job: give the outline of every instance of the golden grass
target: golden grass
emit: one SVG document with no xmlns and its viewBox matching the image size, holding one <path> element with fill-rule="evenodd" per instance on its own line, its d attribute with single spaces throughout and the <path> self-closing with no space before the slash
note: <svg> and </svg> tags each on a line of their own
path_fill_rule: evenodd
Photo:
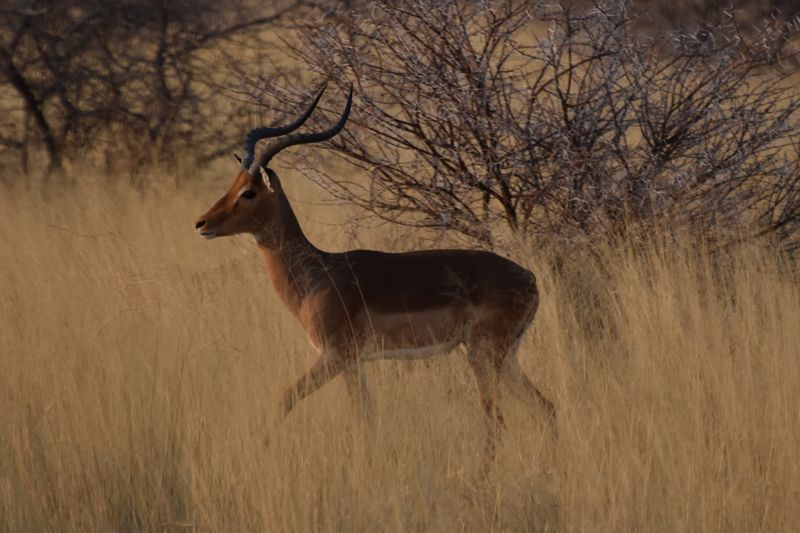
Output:
<svg viewBox="0 0 800 533">
<path fill-rule="evenodd" d="M 597 256 L 581 256 L 557 270 L 551 253 L 518 247 L 506 251 L 536 271 L 544 298 L 534 326 L 525 337 L 520 356 L 527 373 L 558 403 L 560 433 L 554 441 L 539 413 L 509 397 L 503 401 L 510 427 L 488 479 L 479 476 L 484 430 L 472 375 L 459 352 L 414 364 L 380 362 L 367 367 L 378 410 L 378 426 L 370 431 L 355 420 L 340 378 L 310 397 L 281 425 L 273 425 L 279 395 L 314 358 L 298 326 L 275 298 L 253 246 L 246 237 L 204 242 L 192 232 L 192 223 L 227 187 L 227 178 L 194 182 L 182 189 L 141 194 L 92 182 L 73 190 L 48 195 L 5 190 L 0 204 L 0 531 L 233 531 L 786 531 L 800 523 L 800 352 L 800 285 L 768 250 L 747 249 L 715 262 L 681 247 L 658 246 L 636 253 L 631 246 L 597 246 Z M 311 241 L 339 250 L 349 244 L 338 227 L 312 222 L 338 216 L 298 202 Z M 293 199 L 319 194 L 296 178 L 283 180 Z M 414 241 L 392 239 L 392 248 L 414 248 Z M 365 237 L 374 246 L 389 233 Z"/>
</svg>

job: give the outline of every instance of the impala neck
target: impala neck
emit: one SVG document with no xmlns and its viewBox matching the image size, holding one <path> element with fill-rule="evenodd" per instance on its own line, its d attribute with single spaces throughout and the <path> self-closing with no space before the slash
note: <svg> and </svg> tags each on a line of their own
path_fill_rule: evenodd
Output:
<svg viewBox="0 0 800 533">
<path fill-rule="evenodd" d="M 321 252 L 308 240 L 302 230 L 291 206 L 283 191 L 278 186 L 278 216 L 261 232 L 254 235 L 259 248 L 264 258 L 268 276 L 281 299 L 294 314 L 298 312 L 303 300 L 313 285 L 313 273 L 320 264 Z"/>
</svg>

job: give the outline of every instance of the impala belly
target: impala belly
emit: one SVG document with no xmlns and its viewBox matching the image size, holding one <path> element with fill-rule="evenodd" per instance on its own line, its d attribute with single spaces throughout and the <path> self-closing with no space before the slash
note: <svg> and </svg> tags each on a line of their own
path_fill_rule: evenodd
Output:
<svg viewBox="0 0 800 533">
<path fill-rule="evenodd" d="M 471 318 L 465 310 L 452 307 L 424 311 L 393 313 L 367 312 L 361 315 L 357 323 L 363 334 L 364 341 L 359 354 L 362 359 L 413 359 L 424 358 L 439 354 L 446 354 L 465 340 L 466 327 Z"/>
</svg>

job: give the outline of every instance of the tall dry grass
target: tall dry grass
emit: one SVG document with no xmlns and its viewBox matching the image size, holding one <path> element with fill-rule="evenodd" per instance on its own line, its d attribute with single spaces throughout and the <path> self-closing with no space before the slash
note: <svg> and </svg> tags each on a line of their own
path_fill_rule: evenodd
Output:
<svg viewBox="0 0 800 533">
<path fill-rule="evenodd" d="M 526 371 L 559 406 L 559 436 L 551 437 L 537 412 L 509 397 L 504 403 L 510 428 L 487 480 L 479 475 L 484 430 L 472 375 L 459 352 L 414 364 L 383 362 L 368 366 L 370 385 L 377 400 L 378 422 L 372 430 L 355 421 L 340 379 L 305 400 L 283 425 L 273 425 L 279 395 L 314 358 L 300 330 L 272 293 L 252 244 L 244 237 L 205 242 L 192 233 L 192 222 L 227 186 L 226 180 L 208 180 L 142 194 L 93 180 L 67 192 L 3 190 L 0 204 L 0 531 L 408 531 L 787 531 L 800 524 L 800 352 L 800 283 L 768 249 L 743 249 L 715 259 L 680 245 L 595 245 L 593 254 L 571 253 L 569 262 L 556 261 L 556 253 L 519 246 L 505 251 L 536 271 L 544 297 L 533 328 L 525 337 L 520 356 Z M 283 179 L 312 241 L 338 250 L 352 242 L 339 227 L 324 224 L 337 214 L 298 201 L 317 194 L 296 177 Z M 360 238 L 377 246 L 394 232 L 389 228 Z M 413 248 L 414 241 L 392 238 L 387 248 Z"/>
</svg>

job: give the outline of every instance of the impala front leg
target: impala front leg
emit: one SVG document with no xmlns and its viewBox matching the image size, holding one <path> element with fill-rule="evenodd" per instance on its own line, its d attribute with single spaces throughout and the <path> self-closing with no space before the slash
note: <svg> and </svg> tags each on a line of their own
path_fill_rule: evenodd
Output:
<svg viewBox="0 0 800 533">
<path fill-rule="evenodd" d="M 297 403 L 320 388 L 341 372 L 345 365 L 340 359 L 329 355 L 322 355 L 306 373 L 292 386 L 285 391 L 281 405 L 282 417 L 285 418 L 291 411 Z"/>
<path fill-rule="evenodd" d="M 372 426 L 374 419 L 374 406 L 373 401 L 368 389 L 365 369 L 361 368 L 360 364 L 356 362 L 345 368 L 343 374 L 348 392 L 355 408 L 362 420 L 366 422 L 368 427 Z"/>
</svg>

